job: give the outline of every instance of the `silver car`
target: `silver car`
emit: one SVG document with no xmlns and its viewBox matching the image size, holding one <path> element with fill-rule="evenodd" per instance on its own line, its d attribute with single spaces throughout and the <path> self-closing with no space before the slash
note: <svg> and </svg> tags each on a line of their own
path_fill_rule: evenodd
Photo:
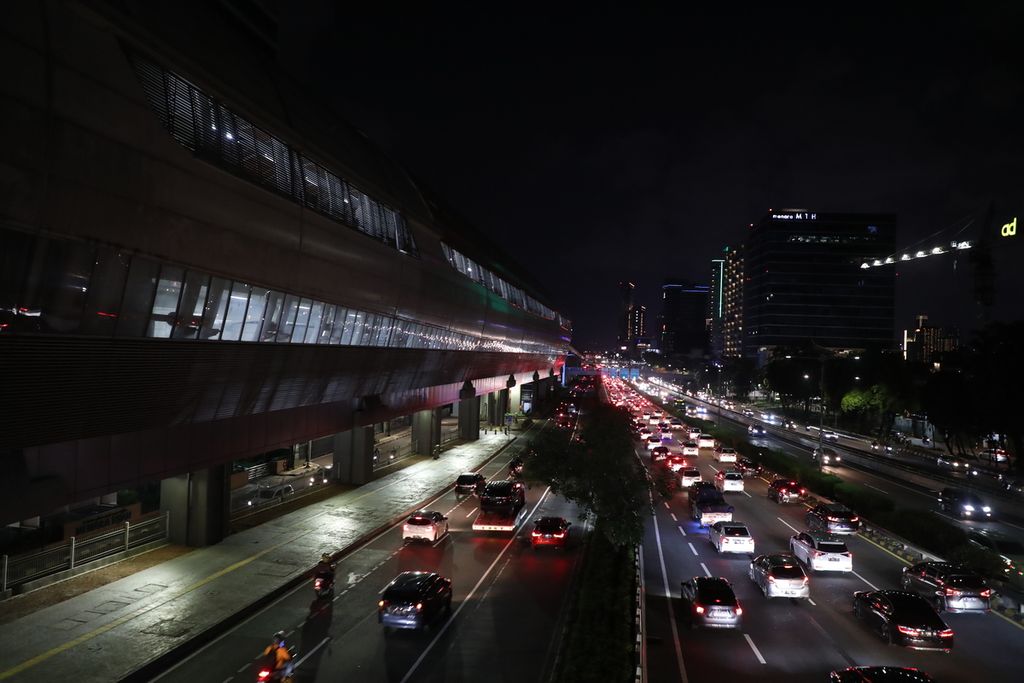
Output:
<svg viewBox="0 0 1024 683">
<path fill-rule="evenodd" d="M 927 561 L 903 568 L 902 585 L 903 589 L 920 595 L 931 602 L 938 611 L 959 612 L 989 612 L 992 591 L 981 577 L 960 565 L 934 561 Z"/>
<path fill-rule="evenodd" d="M 691 628 L 739 628 L 741 624 L 742 609 L 727 579 L 719 577 L 701 577 L 693 578 L 681 584 L 681 597 L 688 607 Z"/>
<path fill-rule="evenodd" d="M 754 583 L 759 586 L 767 598 L 781 597 L 810 599 L 809 579 L 794 555 L 787 553 L 776 553 L 758 556 L 750 563 L 749 576 Z"/>
</svg>

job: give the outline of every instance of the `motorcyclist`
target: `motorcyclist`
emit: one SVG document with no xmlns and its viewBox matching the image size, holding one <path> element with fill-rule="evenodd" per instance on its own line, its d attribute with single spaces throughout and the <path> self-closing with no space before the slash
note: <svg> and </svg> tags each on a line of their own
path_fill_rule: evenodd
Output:
<svg viewBox="0 0 1024 683">
<path fill-rule="evenodd" d="M 523 459 L 517 456 L 510 461 L 509 466 L 509 471 L 511 476 L 516 477 L 521 474 L 523 469 L 524 464 Z"/>
<path fill-rule="evenodd" d="M 330 553 L 325 552 L 321 556 L 320 560 L 317 565 L 314 571 L 314 578 L 324 578 L 329 584 L 333 584 L 334 580 L 335 570 Z"/>
<path fill-rule="evenodd" d="M 278 631 L 274 636 L 272 643 L 265 648 L 263 655 L 268 656 L 273 658 L 273 670 L 275 678 L 280 680 L 291 676 L 293 667 L 292 657 L 285 644 L 285 635 L 283 631 Z"/>
</svg>

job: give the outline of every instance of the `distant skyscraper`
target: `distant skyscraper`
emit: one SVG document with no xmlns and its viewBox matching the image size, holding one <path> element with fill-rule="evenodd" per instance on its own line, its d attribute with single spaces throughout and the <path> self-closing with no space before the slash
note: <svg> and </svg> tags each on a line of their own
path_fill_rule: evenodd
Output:
<svg viewBox="0 0 1024 683">
<path fill-rule="evenodd" d="M 895 215 L 861 214 L 824 214 L 795 209 L 771 212 L 753 227 L 745 244 L 745 268 L 743 322 L 743 355 L 762 357 L 774 347 L 800 344 L 808 341 L 833 350 L 894 347 L 894 271 L 882 268 L 860 269 L 864 260 L 887 256 L 895 251 Z"/>
<path fill-rule="evenodd" d="M 618 284 L 621 300 L 621 307 L 619 310 L 619 321 L 617 325 L 618 331 L 618 341 L 620 346 L 627 346 L 635 336 L 632 332 L 632 320 L 634 305 L 634 298 L 635 286 L 632 282 L 622 281 Z"/>
<path fill-rule="evenodd" d="M 707 300 L 708 304 L 707 309 L 706 324 L 710 345 L 710 350 L 712 357 L 718 359 L 722 357 L 724 349 L 724 340 L 723 331 L 725 259 L 713 259 L 711 263 L 711 277 Z"/>
<path fill-rule="evenodd" d="M 696 284 L 686 281 L 676 280 L 667 282 L 663 285 L 661 347 L 663 353 L 684 356 L 702 356 L 706 353 L 708 344 L 707 335 L 708 285 Z"/>
<path fill-rule="evenodd" d="M 913 362 L 934 363 L 940 361 L 943 354 L 957 350 L 959 346 L 959 334 L 957 329 L 927 326 L 928 315 L 918 315 L 917 320 L 917 327 L 912 330 L 903 330 L 903 354 L 905 360 Z"/>
<path fill-rule="evenodd" d="M 642 305 L 634 305 L 630 313 L 629 320 L 629 341 L 635 345 L 637 337 L 638 338 L 647 336 L 646 319 L 646 307 Z"/>
<path fill-rule="evenodd" d="M 723 357 L 730 358 L 737 358 L 743 356 L 743 310 L 744 270 L 743 249 L 742 245 L 734 247 L 725 247 L 723 306 L 722 321 Z"/>
</svg>

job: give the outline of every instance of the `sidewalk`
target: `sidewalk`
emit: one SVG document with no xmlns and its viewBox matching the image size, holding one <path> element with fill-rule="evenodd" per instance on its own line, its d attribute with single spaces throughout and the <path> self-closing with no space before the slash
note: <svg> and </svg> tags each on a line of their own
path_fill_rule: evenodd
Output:
<svg viewBox="0 0 1024 683">
<path fill-rule="evenodd" d="M 459 473 L 477 468 L 517 435 L 485 435 L 478 441 L 449 448 L 437 462 L 427 458 L 369 483 L 233 535 L 213 547 L 202 548 L 0 626 L 0 637 L 9 644 L 0 654 L 0 680 L 45 681 L 66 679 L 103 682 L 118 680 L 264 599 L 313 567 L 322 552 L 344 549 L 376 530 L 391 523 L 452 484 Z"/>
</svg>

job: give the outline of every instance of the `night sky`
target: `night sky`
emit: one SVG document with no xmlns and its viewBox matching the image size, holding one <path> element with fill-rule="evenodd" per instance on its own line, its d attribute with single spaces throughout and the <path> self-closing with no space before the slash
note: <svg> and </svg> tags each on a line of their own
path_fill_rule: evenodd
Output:
<svg viewBox="0 0 1024 683">
<path fill-rule="evenodd" d="M 512 5 L 498 11 L 489 4 L 407 3 L 401 11 L 381 5 L 351 12 L 327 1 L 283 5 L 279 54 L 287 69 L 432 187 L 537 277 L 558 309 L 574 320 L 577 348 L 607 347 L 615 340 L 616 283 L 623 278 L 638 283 L 638 301 L 657 314 L 662 281 L 675 277 L 707 282 L 712 259 L 770 209 L 798 207 L 818 211 L 896 212 L 900 247 L 976 215 L 976 239 L 991 201 L 996 208 L 987 230 L 994 231 L 1024 207 L 1024 5 L 900 8 L 897 3 L 856 7 L 857 14 L 837 15 L 836 5 L 796 8 L 645 10 L 632 4 Z M 973 276 L 966 260 L 945 257 L 898 270 L 897 329 L 910 325 L 915 313 L 929 313 L 932 323 L 971 329 L 982 318 L 972 296 Z M 1022 237 L 994 242 L 998 275 L 994 319 L 1020 318 Z"/>
</svg>

